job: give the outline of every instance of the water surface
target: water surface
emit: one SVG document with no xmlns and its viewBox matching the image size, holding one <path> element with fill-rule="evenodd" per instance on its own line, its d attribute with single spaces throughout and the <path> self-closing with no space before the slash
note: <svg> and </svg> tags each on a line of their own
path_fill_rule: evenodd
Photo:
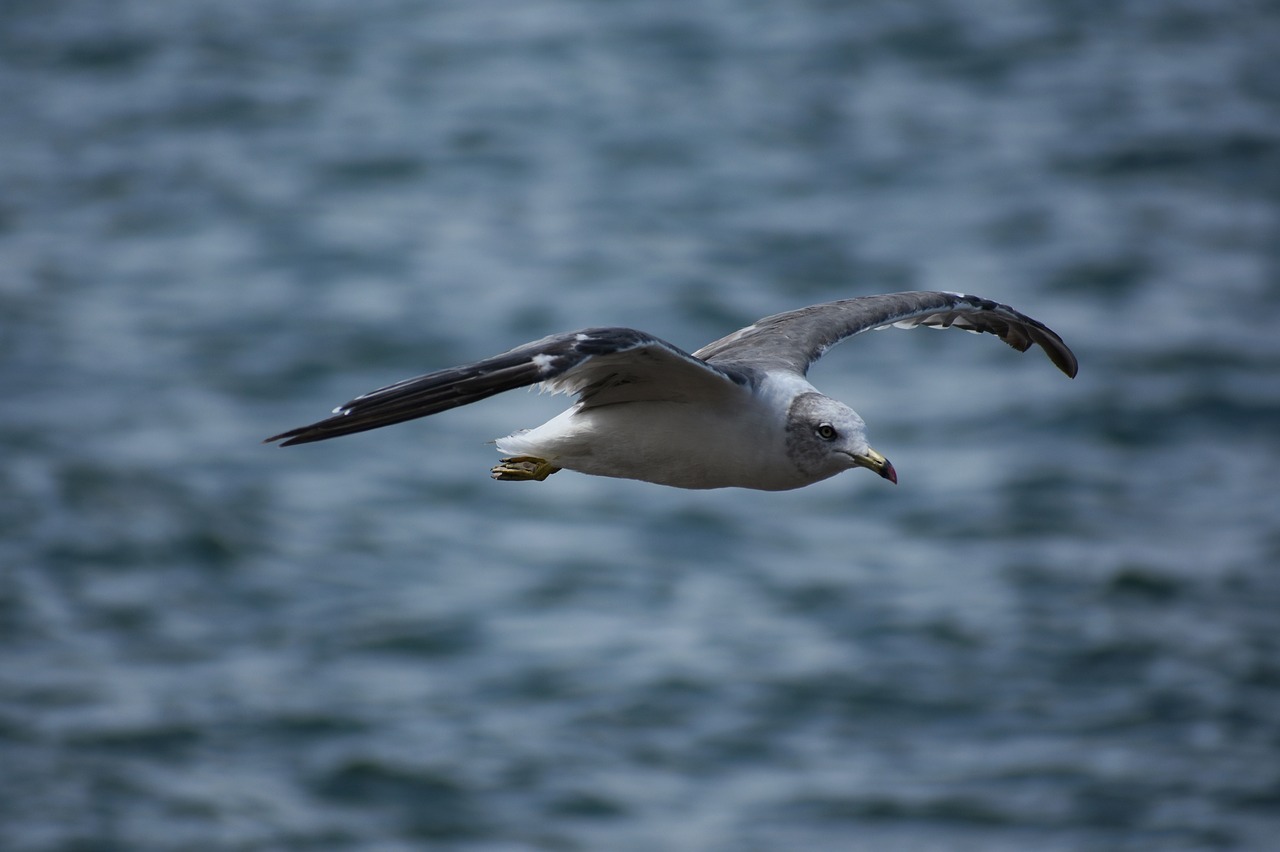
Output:
<svg viewBox="0 0 1280 852">
<path fill-rule="evenodd" d="M 12 2 L 0 10 L 0 432 L 0 842 L 7 849 L 909 850 L 1264 849 L 1280 829 L 1280 437 L 1280 73 L 1273 58 L 1280 18 L 1268 4 L 754 3 L 86 2 Z M 967 291 L 1011 303 L 1059 330 L 1081 358 L 1076 382 L 989 339 L 924 331 L 867 335 L 834 350 L 810 377 L 858 410 L 902 477 L 899 488 L 857 471 L 795 493 L 689 492 L 562 473 L 539 485 L 490 482 L 491 439 L 554 415 L 560 401 L 518 392 L 411 425 L 285 451 L 257 443 L 378 385 L 583 325 L 635 325 L 691 350 L 762 315 L 818 301 L 912 287 Z"/>
</svg>

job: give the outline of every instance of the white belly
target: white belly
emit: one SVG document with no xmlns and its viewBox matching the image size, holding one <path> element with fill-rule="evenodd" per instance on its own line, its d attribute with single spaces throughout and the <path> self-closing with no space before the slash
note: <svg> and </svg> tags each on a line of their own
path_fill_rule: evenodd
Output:
<svg viewBox="0 0 1280 852">
<path fill-rule="evenodd" d="M 785 437 L 782 423 L 765 422 L 702 404 L 667 402 L 631 402 L 580 410 L 576 405 L 535 429 L 502 438 L 496 443 L 504 453 L 542 458 L 558 466 L 588 474 L 635 479 L 684 488 L 742 487 L 767 490 L 782 490 L 799 487 L 811 481 L 791 464 L 783 451 Z"/>
</svg>

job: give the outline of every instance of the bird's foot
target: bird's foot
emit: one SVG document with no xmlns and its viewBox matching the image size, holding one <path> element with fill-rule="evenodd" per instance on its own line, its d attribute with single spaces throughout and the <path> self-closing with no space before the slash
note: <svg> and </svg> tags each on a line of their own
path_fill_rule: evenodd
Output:
<svg viewBox="0 0 1280 852">
<path fill-rule="evenodd" d="M 505 481 L 524 481 L 529 480 L 542 481 L 560 469 L 544 459 L 528 456 L 515 456 L 501 459 L 500 463 L 492 468 L 491 475 L 493 479 Z"/>
</svg>

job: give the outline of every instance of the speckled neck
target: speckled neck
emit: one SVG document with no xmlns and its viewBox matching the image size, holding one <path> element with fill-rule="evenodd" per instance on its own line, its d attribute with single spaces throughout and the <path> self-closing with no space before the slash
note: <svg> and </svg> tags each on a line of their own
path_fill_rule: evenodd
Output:
<svg viewBox="0 0 1280 852">
<path fill-rule="evenodd" d="M 814 390 L 799 394 L 793 398 L 788 409 L 785 430 L 785 442 L 787 457 L 798 469 L 807 476 L 819 475 L 825 466 L 826 449 L 816 438 L 813 431 L 814 425 L 813 420 L 828 398 Z"/>
</svg>

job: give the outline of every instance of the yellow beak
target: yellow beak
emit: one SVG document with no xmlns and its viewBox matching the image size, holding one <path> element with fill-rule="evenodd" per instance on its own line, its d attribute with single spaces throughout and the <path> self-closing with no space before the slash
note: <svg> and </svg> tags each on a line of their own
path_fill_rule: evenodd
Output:
<svg viewBox="0 0 1280 852">
<path fill-rule="evenodd" d="M 893 483 L 897 485 L 897 474 L 892 464 L 881 454 L 873 449 L 868 448 L 867 453 L 853 456 L 855 465 L 867 468 Z"/>
</svg>

